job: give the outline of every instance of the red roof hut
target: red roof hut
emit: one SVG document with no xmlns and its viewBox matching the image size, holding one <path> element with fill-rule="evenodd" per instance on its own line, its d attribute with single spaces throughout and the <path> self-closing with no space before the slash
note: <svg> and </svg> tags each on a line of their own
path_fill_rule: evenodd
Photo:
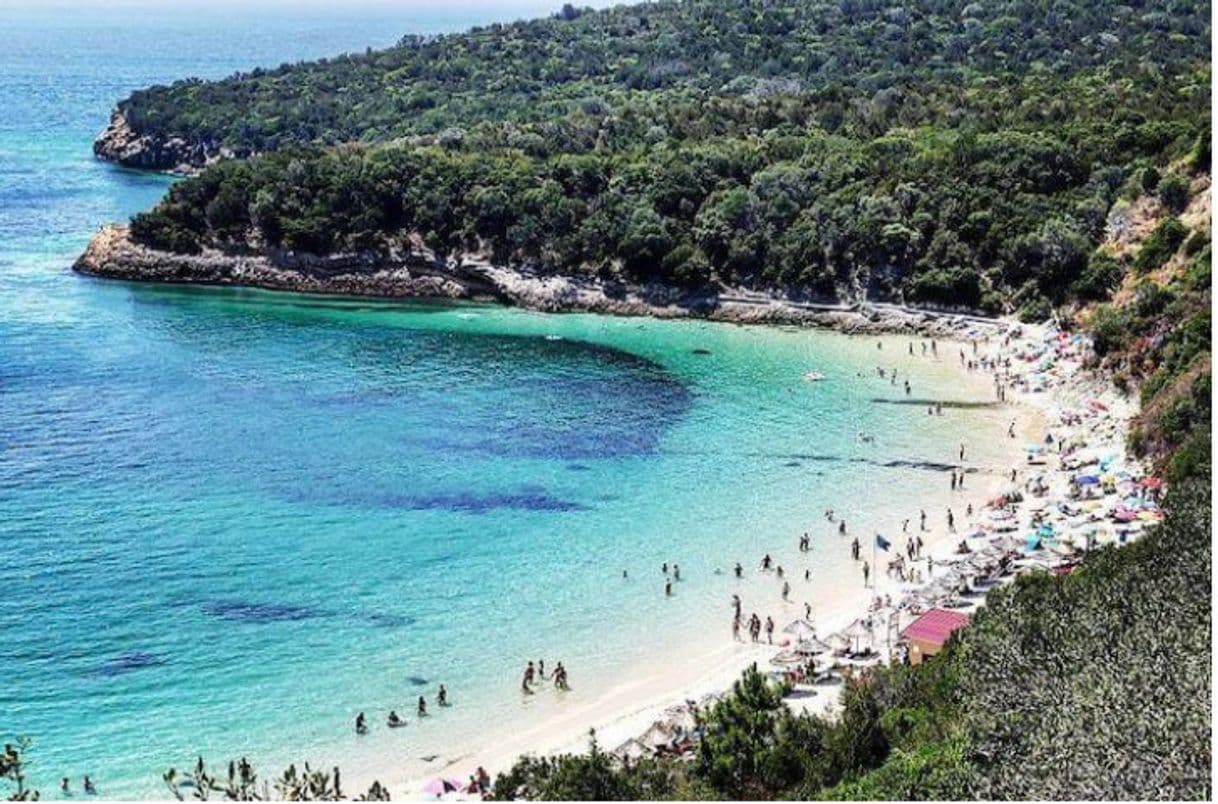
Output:
<svg viewBox="0 0 1218 804">
<path fill-rule="evenodd" d="M 925 659 L 938 653 L 953 633 L 957 630 L 969 624 L 970 620 L 969 616 L 960 612 L 938 608 L 929 610 L 900 632 L 909 647 L 910 664 L 918 664 Z"/>
</svg>

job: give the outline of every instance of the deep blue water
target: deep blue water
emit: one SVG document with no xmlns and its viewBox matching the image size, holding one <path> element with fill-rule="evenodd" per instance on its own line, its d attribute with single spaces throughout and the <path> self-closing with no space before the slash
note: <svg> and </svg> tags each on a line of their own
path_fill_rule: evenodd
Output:
<svg viewBox="0 0 1218 804">
<path fill-rule="evenodd" d="M 160 772 L 202 753 L 218 763 L 244 753 L 270 769 L 289 761 L 418 762 L 420 756 L 561 710 L 562 699 L 522 703 L 513 691 L 524 659 L 561 656 L 588 697 L 650 653 L 680 647 L 726 604 L 716 569 L 790 546 L 828 504 L 852 518 L 882 518 L 915 495 L 933 461 L 985 412 L 940 419 L 870 401 L 895 394 L 886 384 L 855 376 L 874 361 L 874 346 L 824 334 L 576 316 L 554 317 L 488 307 L 373 303 L 246 291 L 145 286 L 78 278 L 68 268 L 97 226 L 154 204 L 170 181 L 95 162 L 89 148 L 115 100 L 139 86 L 392 43 L 403 32 L 446 30 L 487 19 L 487 11 L 241 12 L 230 7 L 208 14 L 0 11 L 0 469 L 0 737 L 31 736 L 32 779 L 50 793 L 59 776 L 90 774 L 105 796 L 158 795 Z M 404 733 L 355 741 L 348 726 L 354 712 L 410 711 L 412 698 L 442 681 L 461 705 Z M 673 601 L 659 595 L 658 564 L 680 560 L 688 580 Z M 938 367 L 910 366 L 920 386 L 945 396 L 958 392 Z M 877 434 L 884 456 L 856 442 L 859 429 Z M 828 549 L 814 560 L 827 573 L 843 562 Z M 800 383 L 809 367 L 832 375 L 827 384 Z"/>
</svg>

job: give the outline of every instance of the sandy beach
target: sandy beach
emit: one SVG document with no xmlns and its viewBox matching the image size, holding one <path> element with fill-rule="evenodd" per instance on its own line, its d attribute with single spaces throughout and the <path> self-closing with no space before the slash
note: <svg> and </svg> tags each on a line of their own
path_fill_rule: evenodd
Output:
<svg viewBox="0 0 1218 804">
<path fill-rule="evenodd" d="M 1006 462 L 976 465 L 964 458 L 967 481 L 963 489 L 951 489 L 947 473 L 917 492 L 929 516 L 926 531 L 919 531 L 917 510 L 909 511 L 909 534 L 923 539 L 915 584 L 880 571 L 889 558 L 903 552 L 908 535 L 893 527 L 889 511 L 872 522 L 851 522 L 849 534 L 825 547 L 848 552 L 851 538 L 858 536 L 863 549 L 854 571 L 817 576 L 811 618 L 821 639 L 876 611 L 877 597 L 893 604 L 878 614 L 891 620 L 893 635 L 912 620 L 917 607 L 910 604 L 965 559 L 956 550 L 961 541 L 1000 537 L 992 532 L 993 500 L 1016 486 L 1033 483 L 1048 490 L 1043 500 L 1056 502 L 1071 495 L 1073 473 L 1066 460 L 1029 461 L 1031 445 L 1043 444 L 1048 432 L 1055 443 L 1086 444 L 1089 449 L 1115 453 L 1124 464 L 1124 426 L 1136 409 L 1103 379 L 1090 376 L 1082 366 L 1085 343 L 1061 338 L 1048 327 L 1016 327 L 999 321 L 991 326 L 970 325 L 974 333 L 987 333 L 983 342 L 938 340 L 936 359 L 957 365 L 962 385 L 972 398 L 997 393 L 995 377 L 1001 377 L 1005 403 L 994 409 L 993 430 L 975 436 L 1007 441 Z M 709 614 L 705 633 L 664 635 L 654 651 L 655 661 L 639 665 L 605 691 L 586 697 L 575 694 L 563 695 L 543 719 L 530 718 L 529 725 L 488 723 L 484 738 L 465 745 L 451 756 L 441 756 L 423 772 L 401 770 L 401 763 L 383 759 L 357 771 L 374 773 L 396 794 L 416 799 L 426 797 L 422 786 L 438 776 L 465 781 L 479 766 L 495 776 L 524 754 L 546 755 L 587 750 L 590 729 L 606 751 L 638 736 L 685 702 L 724 692 L 749 664 L 770 670 L 770 661 L 789 640 L 781 628 L 804 615 L 802 603 L 782 600 L 782 579 L 749 565 L 741 581 L 723 573 L 723 609 Z M 776 622 L 774 643 L 732 640 L 730 629 L 730 598 L 735 591 L 741 595 L 745 617 L 753 611 Z M 840 684 L 797 689 L 789 704 L 801 711 L 831 712 L 839 698 Z M 921 360 L 918 336 L 891 335 L 880 338 L 890 357 L 897 351 L 907 360 Z M 1031 506 L 1022 507 L 1002 532 L 1023 532 L 1032 526 Z M 791 555 L 773 555 L 776 565 L 799 566 L 795 534 L 791 534 Z M 891 552 L 873 554 L 873 533 L 883 532 L 892 544 Z M 865 587 L 860 573 L 862 560 L 872 563 L 871 584 Z M 969 361 L 1002 361 L 966 371 L 960 353 Z M 955 511 L 955 529 L 949 532 L 942 512 L 949 507 Z M 890 640 L 881 636 L 874 641 L 877 651 L 886 658 Z M 966 611 L 984 602 L 979 596 L 960 605 Z M 928 557 L 934 563 L 931 578 L 925 577 Z M 798 586 L 803 579 L 787 573 L 790 582 Z M 910 415 L 928 415 L 915 407 Z"/>
</svg>

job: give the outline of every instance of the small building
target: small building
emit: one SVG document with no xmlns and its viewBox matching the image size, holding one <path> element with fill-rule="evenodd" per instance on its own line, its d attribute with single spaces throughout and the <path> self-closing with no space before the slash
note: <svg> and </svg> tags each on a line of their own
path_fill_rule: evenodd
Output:
<svg viewBox="0 0 1218 804">
<path fill-rule="evenodd" d="M 957 611 L 936 608 L 926 612 L 899 633 L 908 646 L 910 664 L 919 664 L 925 659 L 938 653 L 955 631 L 970 624 L 969 615 Z"/>
</svg>

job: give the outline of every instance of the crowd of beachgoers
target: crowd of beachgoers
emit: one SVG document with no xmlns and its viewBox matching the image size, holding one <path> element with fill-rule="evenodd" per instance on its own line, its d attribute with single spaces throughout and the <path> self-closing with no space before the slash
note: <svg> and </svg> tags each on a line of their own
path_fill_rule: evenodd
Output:
<svg viewBox="0 0 1218 804">
<path fill-rule="evenodd" d="M 1123 439 L 1136 405 L 1086 366 L 1091 346 L 1084 336 L 1053 327 L 964 321 L 953 340 L 911 337 L 906 348 L 909 357 L 959 361 L 960 369 L 993 377 L 993 403 L 1028 405 L 1039 414 L 1033 439 L 1012 419 L 994 437 L 1023 440 L 1018 463 L 1005 467 L 975 466 L 961 444 L 943 478 L 953 493 L 961 492 L 959 509 L 912 511 L 897 533 L 878 532 L 866 522 L 847 522 L 830 509 L 822 514 L 840 538 L 828 548 L 848 551 L 868 603 L 844 626 L 827 629 L 809 603 L 802 604 L 802 617 L 788 621 L 770 612 L 749 610 L 729 584 L 755 572 L 773 579 L 783 604 L 791 604 L 792 581 L 809 580 L 807 572 L 783 570 L 783 556 L 764 554 L 751 567 L 738 562 L 725 578 L 725 597 L 731 613 L 731 638 L 761 650 L 766 672 L 788 684 L 791 709 L 831 715 L 843 683 L 881 663 L 911 661 L 902 630 L 932 608 L 967 612 L 984 604 L 986 592 L 1030 571 L 1068 573 L 1098 547 L 1129 542 L 1160 517 L 1161 482 L 1128 456 Z M 644 731 L 611 748 L 623 763 L 645 756 L 684 754 L 696 748 L 706 710 L 724 693 L 708 689 L 699 696 L 669 707 Z M 481 767 L 464 782 L 446 779 L 443 792 L 432 783 L 429 791 L 457 798 L 486 794 L 486 772 Z M 896 370 L 876 366 L 876 377 L 909 393 L 908 378 L 898 378 Z M 661 566 L 665 595 L 681 577 L 678 564 Z M 803 554 L 812 550 L 810 534 L 795 536 L 792 548 Z M 942 415 L 942 405 L 929 404 L 926 415 Z M 787 566 L 799 566 L 796 553 Z"/>
</svg>

